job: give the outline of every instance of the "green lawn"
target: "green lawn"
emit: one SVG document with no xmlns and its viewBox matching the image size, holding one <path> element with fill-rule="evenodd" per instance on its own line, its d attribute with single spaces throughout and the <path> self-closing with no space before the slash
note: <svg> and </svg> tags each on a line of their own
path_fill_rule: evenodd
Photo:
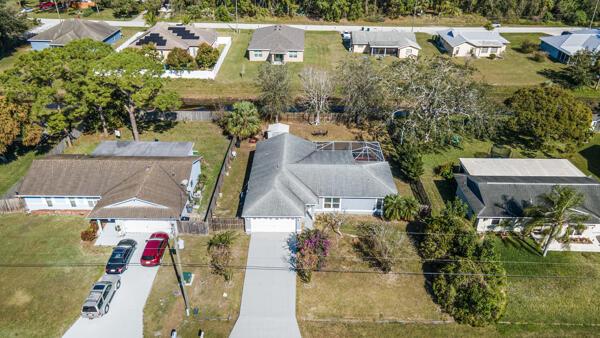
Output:
<svg viewBox="0 0 600 338">
<path fill-rule="evenodd" d="M 187 292 L 191 309 L 198 308 L 198 315 L 191 314 L 189 318 L 185 317 L 183 301 L 180 296 L 176 295 L 179 289 L 172 267 L 164 267 L 160 268 L 144 310 L 144 337 L 154 337 L 159 333 L 164 337 L 169 336 L 171 329 L 176 328 L 180 337 L 195 337 L 200 327 L 205 333 L 206 337 L 228 337 L 239 313 L 244 277 L 244 269 L 235 269 L 231 282 L 224 282 L 223 277 L 212 274 L 209 267 L 185 267 L 186 264 L 208 265 L 210 259 L 207 253 L 207 243 L 210 237 L 206 236 L 184 236 L 185 248 L 180 252 L 184 271 L 189 271 L 195 274 L 193 285 L 187 288 Z M 231 265 L 236 266 L 246 266 L 249 237 L 240 231 L 233 245 Z"/>
<path fill-rule="evenodd" d="M 179 79 L 172 81 L 169 86 L 179 92 L 181 96 L 187 99 L 218 99 L 222 100 L 233 99 L 248 99 L 255 98 L 259 93 L 256 84 L 256 79 L 261 62 L 250 62 L 246 56 L 246 50 L 252 35 L 252 31 L 243 30 L 238 34 L 232 31 L 221 31 L 220 35 L 233 37 L 232 45 L 216 79 L 212 80 L 201 80 Z M 312 66 L 329 70 L 333 70 L 337 63 L 348 53 L 344 48 L 339 34 L 335 32 L 305 32 L 305 44 L 304 63 L 288 63 L 289 71 L 292 82 L 292 91 L 297 94 L 301 87 L 301 81 L 298 75 L 304 67 Z"/>
<path fill-rule="evenodd" d="M 81 243 L 80 233 L 88 224 L 83 218 L 71 216 L 42 216 L 19 214 L 0 215 L 0 237 L 3 243 L 0 247 L 0 263 L 5 264 L 46 264 L 95 263 L 99 266 L 85 267 L 0 267 L 0 337 L 60 337 L 79 316 L 80 308 L 93 282 L 102 275 L 104 266 L 111 248 L 99 248 L 87 243 Z"/>
<path fill-rule="evenodd" d="M 92 14 L 86 17 L 82 15 L 84 10 L 80 10 L 72 8 L 67 9 L 69 10 L 60 10 L 60 14 L 57 13 L 55 9 L 43 11 L 39 11 L 28 13 L 28 16 L 34 18 L 62 19 L 70 19 L 78 17 L 82 19 L 95 20 L 108 20 L 125 21 L 133 19 L 133 17 L 129 18 L 118 18 L 114 17 L 112 8 L 108 8 L 102 9 L 98 12 L 95 7 Z M 30 1 L 30 7 L 35 8 L 37 3 Z"/>
<path fill-rule="evenodd" d="M 136 33 L 141 32 L 139 31 L 143 31 L 146 29 L 139 27 L 122 27 L 121 30 L 122 37 L 114 44 L 115 49 L 116 48 L 120 46 L 124 43 Z"/>
<path fill-rule="evenodd" d="M 18 157 L 5 164 L 0 164 L 0 195 L 4 194 L 14 184 L 22 177 L 25 175 L 34 158 L 37 156 L 36 152 L 32 150 L 21 155 L 14 155 Z"/>
<path fill-rule="evenodd" d="M 0 56 L 0 73 L 12 67 L 16 62 L 20 56 L 30 51 L 31 49 L 30 45 L 26 44 L 19 47 L 12 51 Z"/>
<path fill-rule="evenodd" d="M 221 195 L 217 201 L 217 206 L 214 214 L 218 217 L 237 217 L 241 211 L 240 206 L 240 195 L 242 191 L 246 176 L 249 175 L 250 167 L 250 163 L 249 161 L 256 147 L 255 144 L 251 144 L 246 140 L 241 143 L 240 147 L 235 149 L 237 154 L 235 159 L 230 164 L 231 167 L 224 181 L 221 191 Z"/>
<path fill-rule="evenodd" d="M 183 122 L 174 122 L 172 126 L 167 126 L 163 127 L 158 125 L 154 127 L 154 130 L 144 130 L 141 134 L 141 139 L 147 141 L 158 140 L 168 142 L 194 142 L 194 149 L 202 158 L 202 172 L 207 176 L 206 188 L 204 189 L 200 212 L 204 213 L 209 202 L 220 168 L 229 141 L 223 134 L 221 129 L 215 124 L 211 122 Z M 114 136 L 104 138 L 100 133 L 84 135 L 79 139 L 74 142 L 74 146 L 70 149 L 66 149 L 65 153 L 78 154 L 90 154 L 102 140 L 115 140 Z M 132 139 L 132 133 L 128 130 L 122 127 L 121 132 L 123 136 L 122 139 L 128 140 Z"/>
</svg>

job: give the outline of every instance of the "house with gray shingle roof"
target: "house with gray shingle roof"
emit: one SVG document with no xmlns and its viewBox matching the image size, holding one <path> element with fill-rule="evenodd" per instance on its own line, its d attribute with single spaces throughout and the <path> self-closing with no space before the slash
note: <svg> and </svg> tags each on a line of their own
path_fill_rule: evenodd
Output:
<svg viewBox="0 0 600 338">
<path fill-rule="evenodd" d="M 282 25 L 275 25 L 256 29 L 253 34 L 251 40 L 247 49 L 248 55 L 250 61 L 268 61 L 275 64 L 282 64 L 288 62 L 303 62 L 304 46 L 305 35 L 304 30 Z"/>
<path fill-rule="evenodd" d="M 411 32 L 402 32 L 397 30 L 385 31 L 363 31 L 355 31 L 351 33 L 351 50 L 355 53 L 363 53 L 378 56 L 395 56 L 399 58 L 413 57 L 418 55 L 421 48 L 417 42 L 415 34 Z"/>
<path fill-rule="evenodd" d="M 61 47 L 74 40 L 87 38 L 111 44 L 115 43 L 121 36 L 121 32 L 120 28 L 108 25 L 107 23 L 99 21 L 99 22 L 77 19 L 64 20 L 55 26 L 32 37 L 28 40 L 31 44 L 33 50 L 40 50 L 51 47 Z"/>
<path fill-rule="evenodd" d="M 550 57 L 560 62 L 567 63 L 571 57 L 581 50 L 588 50 L 594 52 L 600 52 L 600 29 L 583 29 L 570 32 L 566 31 L 558 36 L 548 36 L 540 37 L 541 43 L 539 48 L 548 53 Z"/>
<path fill-rule="evenodd" d="M 195 57 L 198 51 L 198 47 L 205 43 L 215 49 L 218 35 L 213 29 L 204 29 L 198 28 L 193 25 L 176 25 L 165 22 L 159 22 L 134 40 L 129 46 L 131 48 L 141 48 L 146 45 L 153 45 L 163 58 L 167 57 L 171 50 L 175 48 L 179 48 L 187 51 L 190 56 Z"/>
<path fill-rule="evenodd" d="M 483 29 L 474 30 L 470 29 L 465 29 L 461 30 L 453 28 L 437 32 L 438 36 L 438 46 L 454 57 L 490 57 L 491 55 L 500 56 L 504 53 L 506 47 L 510 42 L 504 38 L 496 31 L 490 31 Z"/>
<path fill-rule="evenodd" d="M 397 191 L 389 165 L 384 159 L 379 143 L 362 141 L 338 142 L 312 142 L 288 133 L 284 133 L 258 143 L 253 160 L 244 201 L 242 216 L 245 220 L 246 232 L 292 232 L 300 230 L 304 226 L 310 226 L 316 214 L 326 212 L 336 212 L 352 214 L 373 214 L 381 211 L 384 197 Z"/>
<path fill-rule="evenodd" d="M 478 232 L 515 230 L 519 232 L 522 222 L 526 219 L 525 210 L 529 207 L 539 204 L 544 194 L 550 193 L 555 186 L 570 187 L 584 196 L 584 203 L 575 210 L 589 217 L 584 223 L 585 230 L 572 236 L 578 243 L 571 243 L 571 250 L 580 251 L 600 251 L 600 182 L 584 174 L 569 161 L 565 159 L 512 159 L 490 158 L 479 159 L 469 158 L 460 158 L 460 164 L 461 172 L 454 175 L 457 185 L 456 196 L 468 205 L 470 215 L 476 219 L 476 226 Z M 563 245 L 557 242 L 550 246 L 550 250 L 563 250 Z"/>
<path fill-rule="evenodd" d="M 155 151 L 152 157 L 148 155 L 148 150 L 155 150 L 141 144 L 141 148 L 127 146 L 124 152 L 117 148 L 111 148 L 112 153 L 104 151 L 102 155 L 60 155 L 48 156 L 35 159 L 19 187 L 16 195 L 23 200 L 26 208 L 29 212 L 44 213 L 76 213 L 100 224 L 101 240 L 103 244 L 109 245 L 121 235 L 128 232 L 147 233 L 162 231 L 173 234 L 176 230 L 177 221 L 188 217 L 191 211 L 191 200 L 201 172 L 199 156 L 187 156 L 180 152 L 172 156 L 164 151 L 166 147 L 161 147 L 159 154 Z M 132 154 L 137 149 L 142 149 L 146 154 Z"/>
</svg>

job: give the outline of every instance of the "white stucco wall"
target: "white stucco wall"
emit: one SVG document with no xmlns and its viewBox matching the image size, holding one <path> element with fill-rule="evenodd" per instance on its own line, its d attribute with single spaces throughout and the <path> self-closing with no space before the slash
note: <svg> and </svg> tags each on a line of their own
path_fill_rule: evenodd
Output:
<svg viewBox="0 0 600 338">
<path fill-rule="evenodd" d="M 353 45 L 352 48 L 352 52 L 357 53 L 366 53 L 367 47 L 367 45 Z"/>
<path fill-rule="evenodd" d="M 401 58 L 414 57 L 418 56 L 420 50 L 412 47 L 406 47 L 404 48 L 399 49 L 398 53 L 398 57 Z M 410 54 L 409 52 L 410 50 Z"/>
<path fill-rule="evenodd" d="M 174 235 L 174 227 L 176 226 L 175 221 L 161 220 L 150 220 L 128 219 L 118 219 L 114 221 L 116 225 L 121 226 L 122 230 L 126 232 L 135 232 L 150 233 L 162 231 L 167 233 L 170 235 Z"/>
<path fill-rule="evenodd" d="M 260 56 L 255 56 L 254 52 L 255 52 L 254 50 L 248 50 L 248 56 L 250 61 L 266 61 L 269 56 L 269 51 L 267 50 L 256 51 L 257 52 L 260 52 Z"/>
<path fill-rule="evenodd" d="M 295 58 L 291 58 L 290 56 L 290 52 L 289 52 L 286 54 L 284 54 L 284 61 L 285 63 L 290 62 L 303 62 L 303 56 L 304 52 L 302 51 L 296 51 L 297 55 L 297 57 Z"/>
<path fill-rule="evenodd" d="M 452 56 L 461 57 L 472 57 L 470 56 L 479 57 L 488 57 L 493 54 L 500 56 L 506 50 L 506 46 L 499 47 L 495 53 L 492 53 L 492 48 L 488 46 L 486 52 L 483 51 L 483 48 L 479 47 L 475 47 L 467 43 L 464 43 L 460 45 L 453 48 L 446 44 L 444 45 Z"/>
<path fill-rule="evenodd" d="M 60 196 L 53 196 L 49 197 L 53 205 L 49 207 L 45 198 L 40 196 L 40 197 L 23 197 L 26 207 L 29 211 L 44 210 L 89 210 L 93 209 L 93 205 L 90 206 L 89 201 L 91 201 L 95 204 L 99 199 L 99 197 L 73 197 L 75 204 L 73 207 L 71 203 L 70 197 Z"/>
<path fill-rule="evenodd" d="M 315 213 L 332 212 L 339 212 L 353 214 L 372 214 L 375 210 L 377 202 L 377 198 L 340 198 L 340 209 L 325 209 L 324 204 L 324 198 L 320 197 L 318 206 L 317 204 L 313 209 Z"/>
</svg>

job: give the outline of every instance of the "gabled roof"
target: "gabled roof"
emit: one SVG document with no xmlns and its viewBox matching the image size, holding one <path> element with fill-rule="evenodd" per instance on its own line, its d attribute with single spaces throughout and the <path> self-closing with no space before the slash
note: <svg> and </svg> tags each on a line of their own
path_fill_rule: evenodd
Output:
<svg viewBox="0 0 600 338">
<path fill-rule="evenodd" d="M 112 26 L 100 21 L 99 22 L 79 19 L 69 19 L 62 21 L 57 25 L 32 37 L 27 41 L 49 41 L 51 45 L 63 46 L 74 40 L 88 38 L 97 41 L 103 41 L 118 32 L 120 28 Z"/>
<path fill-rule="evenodd" d="M 148 44 L 154 44 L 157 50 L 171 50 L 174 48 L 178 48 L 186 50 L 191 47 L 197 47 L 205 43 L 212 46 L 216 41 L 218 36 L 215 30 L 209 29 L 204 29 L 198 28 L 192 25 L 173 25 L 166 22 L 159 22 L 145 32 L 129 45 L 129 47 L 138 48 Z"/>
<path fill-rule="evenodd" d="M 103 141 L 95 149 L 92 153 L 93 156 L 139 156 L 146 157 L 150 156 L 169 157 L 173 157 L 188 156 L 192 155 L 193 149 L 193 142 L 157 142 L 135 141 Z"/>
<path fill-rule="evenodd" d="M 184 180 L 188 180 L 192 166 L 200 158 L 195 156 L 181 157 L 148 157 L 102 156 L 98 157 L 83 155 L 55 155 L 34 160 L 18 192 L 18 196 L 97 196 L 102 197 L 88 216 L 90 218 L 163 218 L 178 219 L 188 199 Z M 132 199 L 137 199 L 149 202 L 157 207 L 110 207 L 116 203 Z"/>
<path fill-rule="evenodd" d="M 247 50 L 267 50 L 273 53 L 285 53 L 291 51 L 304 51 L 304 30 L 282 25 L 276 25 L 256 29 L 253 34 Z"/>
<path fill-rule="evenodd" d="M 540 37 L 541 40 L 547 44 L 557 49 L 570 56 L 572 56 L 582 49 L 587 49 L 591 51 L 600 51 L 600 29 L 583 29 L 578 31 L 568 32 L 563 32 L 563 34 L 559 36 L 548 36 Z"/>
<path fill-rule="evenodd" d="M 482 218 L 506 218 L 523 217 L 525 208 L 539 203 L 542 195 L 551 192 L 554 186 L 567 186 L 584 195 L 584 204 L 579 210 L 590 215 L 587 223 L 600 224 L 600 182 L 588 177 L 541 177 L 529 176 L 513 177 L 491 176 L 475 176 L 464 174 L 455 174 L 455 179 L 467 202 L 477 217 Z"/>
<path fill-rule="evenodd" d="M 305 205 L 317 205 L 320 197 L 328 196 L 337 197 L 381 197 L 397 192 L 388 162 L 382 161 L 355 161 L 351 149 L 341 150 L 321 150 L 316 143 L 285 133 L 258 143 L 253 160 L 242 216 L 247 217 L 302 217 L 305 213 Z"/>
<path fill-rule="evenodd" d="M 501 36 L 497 31 L 479 30 L 460 30 L 451 28 L 443 31 L 438 31 L 437 34 L 452 47 L 458 46 L 464 43 L 467 43 L 476 47 L 501 47 L 506 44 L 511 43 Z"/>
<path fill-rule="evenodd" d="M 371 47 L 398 47 L 396 48 L 412 47 L 417 49 L 421 49 L 420 45 L 417 42 L 415 34 L 410 32 L 403 32 L 396 30 L 389 31 L 353 31 L 352 34 L 351 41 L 352 45 L 368 45 Z"/>
</svg>

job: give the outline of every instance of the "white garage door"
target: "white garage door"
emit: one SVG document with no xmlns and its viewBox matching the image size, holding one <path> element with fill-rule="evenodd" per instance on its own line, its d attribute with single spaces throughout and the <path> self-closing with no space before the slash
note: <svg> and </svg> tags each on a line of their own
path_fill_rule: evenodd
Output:
<svg viewBox="0 0 600 338">
<path fill-rule="evenodd" d="M 140 220 L 123 220 L 116 223 L 122 223 L 125 232 L 149 233 L 160 232 L 165 232 L 171 234 L 172 229 L 171 225 L 169 221 L 162 221 Z"/>
<path fill-rule="evenodd" d="M 251 218 L 250 221 L 250 232 L 296 232 L 296 218 Z"/>
</svg>

